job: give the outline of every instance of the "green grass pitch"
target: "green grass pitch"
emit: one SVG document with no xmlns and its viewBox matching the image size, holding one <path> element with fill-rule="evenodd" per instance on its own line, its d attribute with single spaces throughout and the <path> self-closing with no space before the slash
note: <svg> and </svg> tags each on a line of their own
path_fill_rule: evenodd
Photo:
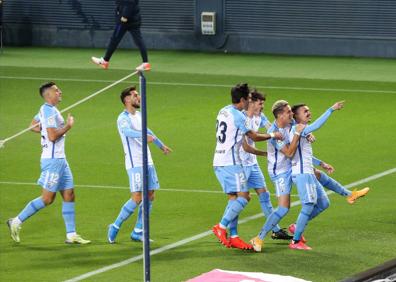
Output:
<svg viewBox="0 0 396 282">
<path fill-rule="evenodd" d="M 154 51 L 150 53 L 153 71 L 147 75 L 148 85 L 149 127 L 175 151 L 166 157 L 155 147 L 151 147 L 162 189 L 156 195 L 151 220 L 151 236 L 155 241 L 151 246 L 153 250 L 209 230 L 220 219 L 227 200 L 221 190 L 212 170 L 212 160 L 215 143 L 215 119 L 219 109 L 230 102 L 229 86 L 246 81 L 267 93 L 265 114 L 272 119 L 269 109 L 276 99 L 287 99 L 290 103 L 307 102 L 316 118 L 337 100 L 346 100 L 346 108 L 334 114 L 323 128 L 316 132 L 315 155 L 336 166 L 334 177 L 346 185 L 395 167 L 396 151 L 395 117 L 396 95 L 396 61 L 379 59 L 333 58 L 218 54 Z M 113 221 L 129 196 L 127 176 L 124 168 L 122 147 L 116 127 L 116 119 L 122 108 L 118 93 L 130 83 L 121 84 L 70 111 L 75 117 L 75 127 L 67 134 L 66 151 L 75 179 L 77 232 L 92 240 L 91 246 L 68 246 L 63 243 L 65 237 L 59 197 L 52 206 L 44 209 L 24 223 L 19 244 L 14 244 L 9 236 L 5 221 L 19 212 L 30 200 L 39 195 L 40 189 L 35 183 L 39 175 L 40 139 L 37 134 L 27 133 L 8 143 L 0 152 L 0 281 L 63 281 L 141 254 L 142 246 L 129 240 L 129 234 L 136 218 L 136 214 L 124 224 L 114 246 L 106 242 L 107 225 Z M 223 247 L 210 235 L 152 256 L 152 281 L 183 281 L 216 268 L 231 270 L 273 273 L 291 275 L 313 281 L 336 281 L 394 258 L 396 248 L 395 191 L 396 174 L 390 174 L 361 185 L 371 187 L 370 194 L 351 207 L 340 195 L 330 195 L 331 207 L 308 225 L 306 235 L 314 251 L 302 252 L 289 250 L 286 243 L 266 239 L 263 253 L 249 253 Z M 129 73 L 139 58 L 137 52 L 120 50 L 115 53 L 108 72 L 98 69 L 88 61 L 91 55 L 100 55 L 103 50 L 75 49 L 7 48 L 0 56 L 0 139 L 26 128 L 42 103 L 37 91 L 39 84 L 54 79 L 63 91 L 63 101 L 59 106 L 60 110 Z M 86 281 L 142 281 L 142 260 L 90 277 Z M 239 225 L 240 236 L 247 240 L 256 235 L 265 221 L 262 217 Z M 245 218 L 260 213 L 258 198 L 254 196 L 240 218 Z M 297 205 L 280 224 L 285 227 L 296 219 L 299 209 Z M 266 159 L 260 159 L 262 169 L 266 172 Z M 274 188 L 267 178 L 267 183 L 272 193 Z M 116 188 L 99 188 L 94 185 L 111 186 Z"/>
</svg>

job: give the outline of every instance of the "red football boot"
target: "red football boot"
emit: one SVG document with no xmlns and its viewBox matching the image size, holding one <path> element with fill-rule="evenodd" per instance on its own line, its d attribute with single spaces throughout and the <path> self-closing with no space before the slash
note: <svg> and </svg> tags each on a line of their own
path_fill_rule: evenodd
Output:
<svg viewBox="0 0 396 282">
<path fill-rule="evenodd" d="M 230 247 L 236 248 L 244 250 L 252 250 L 253 248 L 253 246 L 252 245 L 245 242 L 238 236 L 239 237 L 231 237 L 229 241 Z"/>
<path fill-rule="evenodd" d="M 218 223 L 217 225 L 213 226 L 212 230 L 214 234 L 219 240 L 222 244 L 228 248 L 230 247 L 230 244 L 227 238 L 227 233 L 226 229 L 221 228 Z"/>
<path fill-rule="evenodd" d="M 289 224 L 288 231 L 293 235 L 294 235 L 296 227 L 296 224 L 294 223 L 290 225 Z M 302 243 L 307 243 L 307 241 L 303 235 L 301 235 L 300 241 L 304 242 Z"/>
<path fill-rule="evenodd" d="M 289 248 L 291 249 L 306 250 L 312 250 L 312 248 L 308 246 L 301 240 L 297 243 L 293 243 L 295 242 L 293 241 L 289 244 Z"/>
</svg>

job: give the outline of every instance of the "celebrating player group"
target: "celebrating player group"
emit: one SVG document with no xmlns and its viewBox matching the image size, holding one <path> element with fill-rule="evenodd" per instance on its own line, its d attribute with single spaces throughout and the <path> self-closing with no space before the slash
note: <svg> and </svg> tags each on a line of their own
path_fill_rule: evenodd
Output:
<svg viewBox="0 0 396 282">
<path fill-rule="evenodd" d="M 316 120 L 310 124 L 311 118 L 310 108 L 305 104 L 299 104 L 292 106 L 285 100 L 279 100 L 274 103 L 271 110 L 275 120 L 272 125 L 262 112 L 264 107 L 265 95 L 254 89 L 250 89 L 247 84 L 238 84 L 230 90 L 232 103 L 219 110 L 216 123 L 216 146 L 213 164 L 215 174 L 224 192 L 228 198 L 228 202 L 220 222 L 212 228 L 213 233 L 224 246 L 261 252 L 263 248 L 263 240 L 270 231 L 273 240 L 290 240 L 289 248 L 301 250 L 311 250 L 303 234 L 308 222 L 329 207 L 329 200 L 325 191 L 324 187 L 346 198 L 348 203 L 352 204 L 358 199 L 366 195 L 369 191 L 368 187 L 358 190 L 350 191 L 325 173 L 314 166 L 319 166 L 330 174 L 334 171 L 333 167 L 325 162 L 320 160 L 313 155 L 312 145 L 315 140 L 313 132 L 322 127 L 334 111 L 341 110 L 344 105 L 343 101 L 336 103 L 328 109 Z M 248 243 L 244 242 L 238 235 L 238 217 L 250 200 L 249 189 L 254 189 L 257 193 L 261 208 L 266 220 L 258 234 Z M 296 223 L 290 225 L 287 230 L 278 226 L 281 219 L 285 217 L 290 208 L 290 195 L 293 183 L 296 187 L 302 207 Z M 278 207 L 274 210 L 270 200 L 270 194 L 256 156 L 267 156 L 267 165 L 268 173 L 275 189 L 278 202 Z M 258 141 L 267 141 L 267 152 L 257 149 L 254 144 Z M 266 128 L 268 133 L 259 133 L 260 128 Z"/>
<path fill-rule="evenodd" d="M 313 132 L 321 128 L 334 112 L 343 108 L 345 102 L 337 102 L 323 113 L 318 119 L 311 123 L 311 111 L 305 103 L 292 106 L 285 100 L 276 101 L 271 108 L 275 120 L 272 124 L 263 113 L 265 95 L 245 84 L 239 84 L 231 89 L 232 104 L 221 109 L 217 115 L 216 132 L 216 146 L 213 164 L 215 174 L 228 200 L 224 213 L 219 222 L 212 229 L 214 234 L 224 246 L 247 250 L 262 251 L 264 237 L 270 232 L 273 240 L 291 240 L 289 245 L 290 249 L 311 250 L 303 233 L 308 223 L 330 206 L 324 187 L 344 197 L 351 204 L 368 193 L 369 188 L 350 191 L 324 172 L 314 167 L 319 166 L 330 174 L 335 170 L 331 165 L 313 156 L 312 145 L 315 140 Z M 49 82 L 40 87 L 39 92 L 44 101 L 38 113 L 32 121 L 33 131 L 41 134 L 42 149 L 41 162 L 41 174 L 37 183 L 42 187 L 41 196 L 29 202 L 19 214 L 7 221 L 11 236 L 14 241 L 19 242 L 22 223 L 55 200 L 58 191 L 63 198 L 62 213 L 66 229 L 66 243 L 87 244 L 91 241 L 82 238 L 76 231 L 75 216 L 75 200 L 73 176 L 65 155 L 65 134 L 74 126 L 74 119 L 70 114 L 65 121 L 56 107 L 62 100 L 62 91 L 55 83 Z M 140 113 L 140 97 L 135 87 L 129 87 L 121 92 L 120 98 L 124 108 L 117 121 L 117 126 L 122 142 L 125 159 L 125 167 L 129 177 L 131 196 L 125 203 L 113 223 L 109 225 L 107 232 L 108 243 L 114 243 L 122 224 L 138 209 L 137 221 L 130 234 L 131 240 L 142 241 L 142 165 L 142 123 Z M 255 189 L 266 221 L 257 235 L 246 244 L 238 235 L 238 217 L 250 200 L 249 189 Z M 279 224 L 290 210 L 290 195 L 293 183 L 295 185 L 302 205 L 300 213 L 294 224 L 282 229 Z M 266 156 L 268 161 L 268 173 L 275 189 L 278 205 L 274 210 L 270 198 L 270 194 L 256 156 Z M 149 203 L 151 211 L 155 190 L 159 189 L 159 183 L 151 155 L 148 148 L 148 177 Z M 172 152 L 149 128 L 147 140 L 153 143 L 165 154 Z M 254 142 L 267 141 L 267 151 L 257 149 Z M 266 133 L 259 133 L 262 128 L 267 129 Z"/>
</svg>

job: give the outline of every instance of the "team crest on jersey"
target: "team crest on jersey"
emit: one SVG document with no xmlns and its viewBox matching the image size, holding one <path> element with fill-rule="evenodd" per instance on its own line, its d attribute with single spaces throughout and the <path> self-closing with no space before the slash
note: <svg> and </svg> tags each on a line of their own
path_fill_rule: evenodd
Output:
<svg viewBox="0 0 396 282">
<path fill-rule="evenodd" d="M 124 128 L 128 127 L 128 121 L 125 119 L 124 118 L 121 122 L 121 127 Z"/>
<path fill-rule="evenodd" d="M 228 111 L 224 110 L 221 110 L 219 113 L 219 115 L 224 115 L 222 116 L 228 117 L 229 113 L 228 115 Z"/>
<path fill-rule="evenodd" d="M 52 116 L 48 118 L 47 122 L 48 126 L 56 126 L 56 123 L 55 116 Z"/>
</svg>

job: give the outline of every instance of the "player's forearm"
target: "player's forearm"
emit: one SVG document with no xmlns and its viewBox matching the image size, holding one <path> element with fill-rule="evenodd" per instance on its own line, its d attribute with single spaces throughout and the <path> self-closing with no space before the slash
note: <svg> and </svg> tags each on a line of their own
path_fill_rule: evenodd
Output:
<svg viewBox="0 0 396 282">
<path fill-rule="evenodd" d="M 318 129 L 323 126 L 323 125 L 328 119 L 331 115 L 334 110 L 331 108 L 330 108 L 317 119 L 311 124 L 305 128 L 303 132 L 304 136 Z"/>
<path fill-rule="evenodd" d="M 154 139 L 153 142 L 158 148 L 162 149 L 164 145 L 164 143 L 156 136 L 152 130 L 148 128 L 147 131 L 149 135 L 153 136 Z"/>
<path fill-rule="evenodd" d="M 56 129 L 52 128 L 48 129 L 47 128 L 48 138 L 51 142 L 55 142 L 56 141 L 60 138 L 68 131 L 72 128 L 70 127 L 72 126 L 66 125 L 62 128 Z"/>
<path fill-rule="evenodd" d="M 255 148 L 247 143 L 246 137 L 243 138 L 242 146 L 243 150 L 248 153 L 255 154 L 255 150 L 254 150 Z"/>
<path fill-rule="evenodd" d="M 153 143 L 160 149 L 162 149 L 164 145 L 164 144 L 160 139 L 156 138 L 153 140 Z"/>
<path fill-rule="evenodd" d="M 260 150 L 247 144 L 246 148 L 244 145 L 243 149 L 247 152 L 251 154 L 252 154 L 260 156 L 266 156 L 267 154 L 267 152 L 262 150 Z"/>
<path fill-rule="evenodd" d="M 287 157 L 292 158 L 294 155 L 297 149 L 299 140 L 300 139 L 300 135 L 296 134 L 294 134 L 293 139 L 289 146 L 283 150 L 283 152 Z"/>
<path fill-rule="evenodd" d="M 312 161 L 313 161 L 313 165 L 316 166 L 320 166 L 323 162 L 319 159 L 313 156 Z"/>
<path fill-rule="evenodd" d="M 253 131 L 249 131 L 247 134 L 247 136 L 251 139 L 256 142 L 269 140 L 270 138 L 274 137 L 269 134 L 265 133 L 258 133 Z"/>
<path fill-rule="evenodd" d="M 29 127 L 33 127 L 30 130 L 33 132 L 38 133 L 42 132 L 40 130 L 40 123 L 35 120 L 33 120 L 30 125 Z"/>
</svg>

